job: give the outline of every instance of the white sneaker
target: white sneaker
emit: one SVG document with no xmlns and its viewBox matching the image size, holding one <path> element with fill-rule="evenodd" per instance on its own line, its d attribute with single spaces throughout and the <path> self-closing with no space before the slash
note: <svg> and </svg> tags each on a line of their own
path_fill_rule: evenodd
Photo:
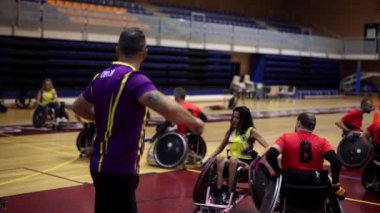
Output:
<svg viewBox="0 0 380 213">
<path fill-rule="evenodd" d="M 61 117 L 61 122 L 67 123 L 68 121 L 64 116 L 62 119 Z"/>
</svg>

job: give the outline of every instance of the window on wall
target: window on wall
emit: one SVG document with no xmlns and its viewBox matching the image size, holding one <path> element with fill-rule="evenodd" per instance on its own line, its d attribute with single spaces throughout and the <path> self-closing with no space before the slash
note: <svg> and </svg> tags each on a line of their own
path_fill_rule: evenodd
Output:
<svg viewBox="0 0 380 213">
<path fill-rule="evenodd" d="M 375 39 L 380 37 L 380 23 L 376 23 L 378 24 L 366 24 L 365 26 L 364 33 L 364 37 L 367 39 Z"/>
</svg>

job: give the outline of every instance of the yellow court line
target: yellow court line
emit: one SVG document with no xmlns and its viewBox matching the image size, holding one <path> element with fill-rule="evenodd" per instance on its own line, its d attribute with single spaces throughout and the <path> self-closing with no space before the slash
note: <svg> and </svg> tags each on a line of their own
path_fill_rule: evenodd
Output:
<svg viewBox="0 0 380 213">
<path fill-rule="evenodd" d="M 78 159 L 76 158 L 72 158 L 74 159 L 69 160 L 55 166 L 48 169 L 44 170 L 40 173 L 36 173 L 16 178 L 6 181 L 0 182 L 0 186 L 6 185 L 12 183 L 19 182 L 42 174 L 48 172 L 58 169 L 67 165 L 71 163 L 76 160 Z"/>
<path fill-rule="evenodd" d="M 188 169 L 186 170 L 194 173 L 201 173 L 201 171 L 199 170 L 192 169 Z"/>
<path fill-rule="evenodd" d="M 53 150 L 46 148 L 37 147 L 34 145 L 24 143 L 14 142 L 14 141 L 7 138 L 0 138 L 0 143 L 5 143 L 14 145 L 27 147 L 30 148 L 37 150 L 44 151 L 50 153 L 55 153 L 62 154 L 68 156 L 77 156 L 76 154 L 68 152 L 59 151 Z M 6 140 L 8 141 L 5 141 Z"/>
<path fill-rule="evenodd" d="M 62 147 L 67 148 L 72 148 L 72 146 L 69 146 L 56 143 L 49 142 L 43 141 L 36 139 L 33 138 L 29 136 L 30 137 L 23 135 L 12 135 L 4 133 L 0 133 L 0 135 L 3 135 L 10 138 L 20 139 L 25 138 L 23 139 L 39 143 L 44 143 L 53 145 Z M 34 136 L 40 136 L 45 134 L 37 134 Z M 62 133 L 57 133 L 60 134 Z M 67 133 L 69 133 L 68 131 Z M 53 134 L 55 134 L 54 132 Z"/>
<path fill-rule="evenodd" d="M 355 202 L 367 204 L 371 205 L 380 206 L 380 203 L 378 203 L 367 201 L 356 199 L 351 198 L 347 198 L 344 200 Z"/>
</svg>

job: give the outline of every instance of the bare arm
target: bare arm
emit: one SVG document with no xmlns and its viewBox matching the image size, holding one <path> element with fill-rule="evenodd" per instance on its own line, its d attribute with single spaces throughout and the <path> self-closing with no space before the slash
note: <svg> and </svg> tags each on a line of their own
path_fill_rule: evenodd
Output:
<svg viewBox="0 0 380 213">
<path fill-rule="evenodd" d="M 143 95 L 139 98 L 139 102 L 144 105 L 152 109 L 157 112 L 163 116 L 168 120 L 178 124 L 183 124 L 189 126 L 192 132 L 200 134 L 203 130 L 204 123 L 198 119 L 194 117 L 186 110 L 176 102 L 170 99 L 157 90 L 152 91 L 148 92 Z"/>
<path fill-rule="evenodd" d="M 41 98 L 42 98 L 41 91 L 38 91 L 36 98 L 36 101 L 38 105 L 42 105 Z"/>
<path fill-rule="evenodd" d="M 75 101 L 72 106 L 72 110 L 78 115 L 88 120 L 95 120 L 95 116 L 93 104 L 92 104 L 86 100 L 84 98 L 81 94 Z"/>
<path fill-rule="evenodd" d="M 225 136 L 222 142 L 216 149 L 210 157 L 211 158 L 215 157 L 221 153 L 227 145 L 228 143 L 229 131 L 228 131 Z"/>
<path fill-rule="evenodd" d="M 53 95 L 54 93 L 54 97 L 53 102 L 58 102 L 58 96 L 56 90 L 54 90 Z"/>
<path fill-rule="evenodd" d="M 335 125 L 342 129 L 342 130 L 346 132 L 350 132 L 350 129 L 345 126 L 342 120 L 341 120 L 337 122 L 336 121 Z"/>
<path fill-rule="evenodd" d="M 267 142 L 261 135 L 257 130 L 253 129 L 252 130 L 251 135 L 251 139 L 255 139 L 265 148 L 266 148 L 270 145 Z"/>
</svg>

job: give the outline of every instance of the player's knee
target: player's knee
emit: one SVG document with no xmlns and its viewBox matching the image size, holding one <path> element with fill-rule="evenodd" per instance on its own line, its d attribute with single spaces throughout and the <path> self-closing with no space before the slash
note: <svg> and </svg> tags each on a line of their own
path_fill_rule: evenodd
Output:
<svg viewBox="0 0 380 213">
<path fill-rule="evenodd" d="M 236 166 L 238 164 L 239 160 L 237 158 L 233 157 L 231 157 L 229 161 L 231 166 Z"/>
</svg>

